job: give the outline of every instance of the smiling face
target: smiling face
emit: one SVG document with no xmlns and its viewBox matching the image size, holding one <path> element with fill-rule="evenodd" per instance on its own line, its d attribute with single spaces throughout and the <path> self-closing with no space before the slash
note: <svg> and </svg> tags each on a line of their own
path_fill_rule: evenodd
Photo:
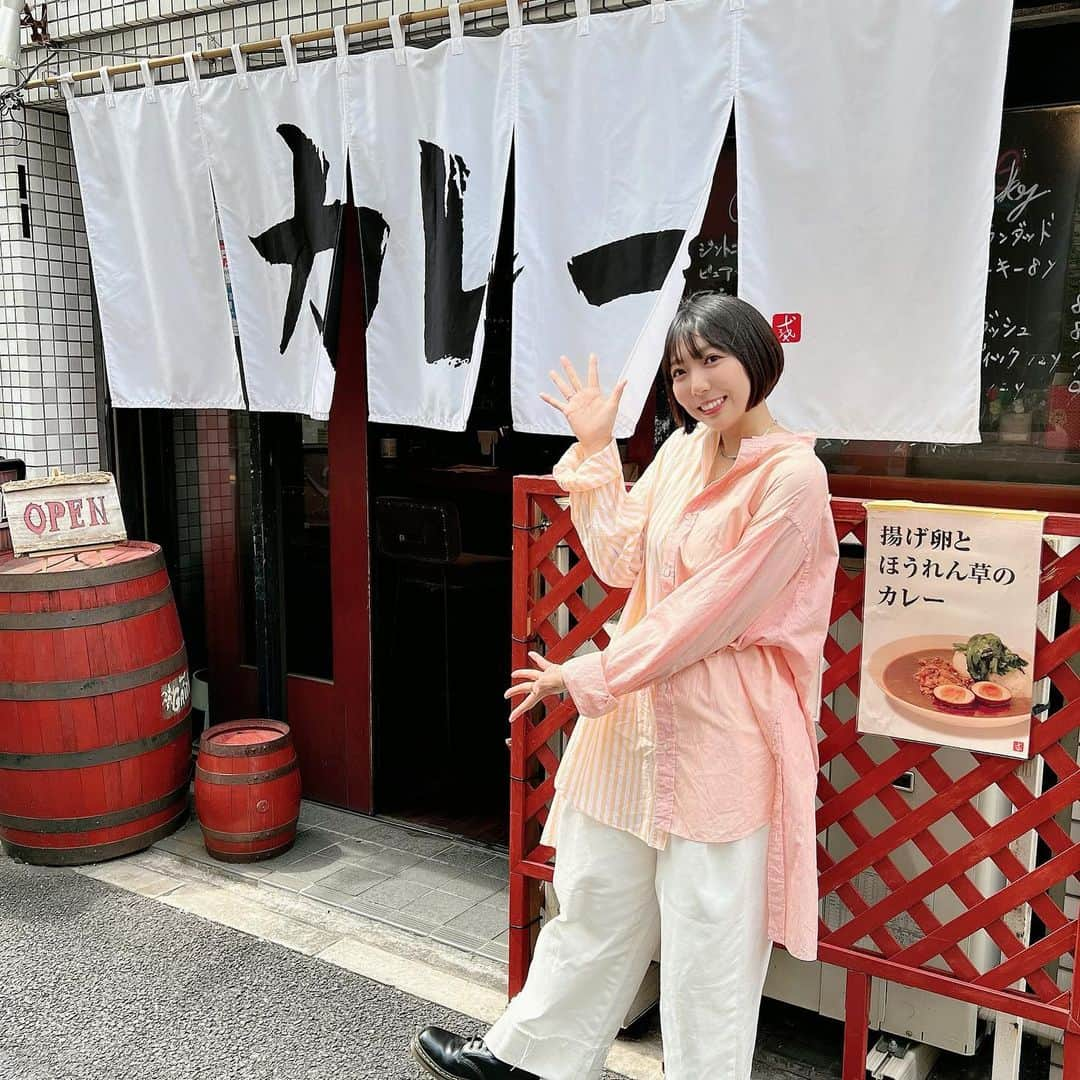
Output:
<svg viewBox="0 0 1080 1080">
<path fill-rule="evenodd" d="M 728 432 L 744 421 L 753 425 L 756 418 L 770 418 L 764 402 L 780 378 L 784 365 L 783 350 L 772 328 L 760 313 L 745 301 L 721 293 L 698 292 L 682 300 L 666 335 L 661 369 L 673 417 L 689 434 L 700 421 L 715 431 Z"/>
<path fill-rule="evenodd" d="M 680 343 L 669 369 L 674 397 L 686 414 L 714 430 L 723 432 L 739 422 L 746 413 L 751 394 L 750 380 L 741 361 L 727 351 L 712 345 L 700 335 L 694 335 Z"/>
</svg>

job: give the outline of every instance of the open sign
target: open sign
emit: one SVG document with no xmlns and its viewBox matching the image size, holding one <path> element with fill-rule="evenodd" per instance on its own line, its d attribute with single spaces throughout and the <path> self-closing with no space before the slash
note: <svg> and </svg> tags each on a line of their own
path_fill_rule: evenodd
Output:
<svg viewBox="0 0 1080 1080">
<path fill-rule="evenodd" d="M 13 548 L 16 555 L 29 554 L 102 544 L 125 540 L 127 536 L 114 479 L 110 473 L 89 473 L 77 475 L 61 475 L 10 482 L 2 486 Z"/>
</svg>

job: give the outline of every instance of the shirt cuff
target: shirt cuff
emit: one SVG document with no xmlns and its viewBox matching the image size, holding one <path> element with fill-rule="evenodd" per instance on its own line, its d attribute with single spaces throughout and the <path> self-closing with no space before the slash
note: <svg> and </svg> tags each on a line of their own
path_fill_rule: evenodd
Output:
<svg viewBox="0 0 1080 1080">
<path fill-rule="evenodd" d="M 613 480 L 623 481 L 622 465 L 616 442 L 613 438 L 604 448 L 591 456 L 586 456 L 581 444 L 576 442 L 571 446 L 553 468 L 553 477 L 565 492 L 587 491 L 605 486 Z"/>
<path fill-rule="evenodd" d="M 572 658 L 562 664 L 563 678 L 567 689 L 580 715 L 584 716 L 599 717 L 604 716 L 615 708 L 617 700 L 609 691 L 603 669 L 601 652 L 595 652 Z"/>
</svg>

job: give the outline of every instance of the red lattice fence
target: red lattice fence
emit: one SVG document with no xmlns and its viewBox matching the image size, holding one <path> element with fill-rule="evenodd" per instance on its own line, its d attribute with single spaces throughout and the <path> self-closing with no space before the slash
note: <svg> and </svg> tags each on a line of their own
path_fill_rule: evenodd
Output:
<svg viewBox="0 0 1080 1080">
<path fill-rule="evenodd" d="M 1048 787 L 1037 781 L 1044 769 L 1010 759 L 974 754 L 960 776 L 945 770 L 936 747 L 894 740 L 885 758 L 871 756 L 855 728 L 855 718 L 841 719 L 830 703 L 843 687 L 858 695 L 860 645 L 844 649 L 832 634 L 826 642 L 821 721 L 818 834 L 820 896 L 842 906 L 843 919 L 820 924 L 820 959 L 847 970 L 844 1080 L 864 1077 L 872 975 L 1052 1026 L 1065 1031 L 1065 1078 L 1080 1080 L 1080 999 L 1055 981 L 1056 965 L 1077 954 L 1078 922 L 1063 911 L 1063 882 L 1080 870 L 1080 844 L 1058 820 L 1080 796 L 1080 766 L 1066 747 L 1080 723 L 1080 678 L 1068 663 L 1080 653 L 1080 624 L 1051 639 L 1038 634 L 1034 676 L 1049 679 L 1061 701 L 1032 720 L 1031 750 L 1057 779 Z M 593 585 L 603 601 L 589 608 L 578 591 L 593 575 L 557 486 L 550 478 L 518 477 L 514 486 L 514 668 L 528 666 L 527 650 L 538 649 L 554 662 L 563 662 L 590 638 L 602 649 L 608 640 L 604 625 L 623 605 L 627 591 Z M 572 701 L 551 698 L 514 725 L 511 744 L 510 913 L 510 995 L 524 984 L 536 935 L 540 882 L 553 879 L 552 850 L 537 843 L 551 801 L 558 758 L 549 745 L 555 735 L 571 732 L 576 716 Z M 1058 595 L 1080 610 L 1080 547 L 1062 557 L 1044 540 L 1040 600 Z M 863 573 L 839 568 L 832 612 L 834 623 L 847 613 L 862 621 Z M 865 510 L 858 501 L 833 500 L 833 515 L 839 539 L 865 543 Z M 918 774 L 934 794 L 913 808 L 893 784 L 907 773 Z M 1080 537 L 1080 515 L 1051 515 L 1044 526 L 1046 537 Z M 1035 832 L 1048 855 L 1032 870 L 1015 852 L 1016 843 Z M 1046 932 L 1031 944 L 1015 929 L 1015 918 L 1028 904 Z M 1012 808 L 1002 819 L 987 820 L 979 797 L 994 786 Z M 949 816 L 963 831 L 962 843 L 945 848 L 932 829 Z M 1004 884 L 993 892 L 969 871 L 990 859 Z M 927 900 L 943 888 L 952 894 L 954 915 L 941 921 Z M 824 833 L 842 829 L 851 852 L 840 858 L 825 847 Z M 972 955 L 962 944 L 982 930 L 997 948 Z M 926 868 L 918 873 L 896 855 L 902 847 L 917 849 Z M 875 873 L 880 884 L 872 900 L 855 883 L 863 873 Z M 896 934 L 897 918 L 918 929 L 912 934 Z M 559 545 L 567 545 L 576 558 L 557 560 Z M 994 957 L 980 967 L 979 955 Z"/>
</svg>

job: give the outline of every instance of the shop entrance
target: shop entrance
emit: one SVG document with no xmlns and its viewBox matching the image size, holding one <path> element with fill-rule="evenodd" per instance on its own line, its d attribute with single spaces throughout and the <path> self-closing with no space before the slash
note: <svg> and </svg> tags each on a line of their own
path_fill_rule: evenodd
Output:
<svg viewBox="0 0 1080 1080">
<path fill-rule="evenodd" d="M 486 843 L 508 843 L 510 772 L 508 719 L 512 706 L 502 695 L 510 684 L 513 521 L 512 481 L 516 475 L 548 475 L 569 441 L 514 432 L 509 425 L 509 319 L 500 317 L 499 297 L 493 293 L 487 328 L 485 358 L 467 431 L 453 434 L 422 428 L 369 424 L 368 450 L 372 599 L 373 796 L 376 813 Z M 655 410 L 651 401 L 623 452 L 628 480 L 652 457 Z"/>
<path fill-rule="evenodd" d="M 372 593 L 374 801 L 378 813 L 489 843 L 505 843 L 508 835 L 508 707 L 502 695 L 509 682 L 511 570 L 511 468 L 483 462 L 476 430 L 456 434 L 372 425 L 369 437 Z"/>
<path fill-rule="evenodd" d="M 557 455 L 547 439 L 517 435 L 510 428 L 510 325 L 512 280 L 512 183 L 484 314 L 485 345 L 470 417 L 464 433 L 370 423 L 367 429 L 371 575 L 373 799 L 376 813 L 484 843 L 507 844 L 509 824 L 509 703 L 501 696 L 509 684 L 513 475 L 517 472 L 548 468 Z"/>
<path fill-rule="evenodd" d="M 196 414 L 208 657 L 212 671 L 212 722 L 259 714 L 260 590 L 277 588 L 287 719 L 297 743 L 306 798 L 493 844 L 505 844 L 508 834 L 508 704 L 501 696 L 509 681 L 512 476 L 524 465 L 548 470 L 558 451 L 545 443 L 540 459 L 521 458 L 522 439 L 514 439 L 515 460 L 509 458 L 509 276 L 504 294 L 494 286 L 486 325 L 489 345 L 469 429 L 461 433 L 367 424 L 363 283 L 355 213 L 350 207 L 339 270 L 340 318 L 327 319 L 338 326 L 335 393 L 329 422 L 289 415 L 204 412 Z M 261 516 L 276 568 L 256 565 L 254 535 Z M 257 422 L 264 450 L 257 456 L 252 428 Z M 506 439 L 495 443 L 501 421 Z"/>
<path fill-rule="evenodd" d="M 197 412 L 201 539 L 211 723 L 260 715 L 259 664 L 271 670 L 276 664 L 265 662 L 266 636 L 276 633 L 284 688 L 284 719 L 290 724 L 300 761 L 304 798 L 356 811 L 371 812 L 370 635 L 366 453 L 363 436 L 366 407 L 363 321 L 359 304 L 343 306 L 335 350 L 337 375 L 329 422 L 294 415 Z M 346 230 L 341 294 L 359 296 L 362 286 L 355 218 Z M 263 528 L 265 563 L 256 565 L 255 529 Z M 270 609 L 273 618 L 260 620 L 260 612 Z"/>
</svg>

